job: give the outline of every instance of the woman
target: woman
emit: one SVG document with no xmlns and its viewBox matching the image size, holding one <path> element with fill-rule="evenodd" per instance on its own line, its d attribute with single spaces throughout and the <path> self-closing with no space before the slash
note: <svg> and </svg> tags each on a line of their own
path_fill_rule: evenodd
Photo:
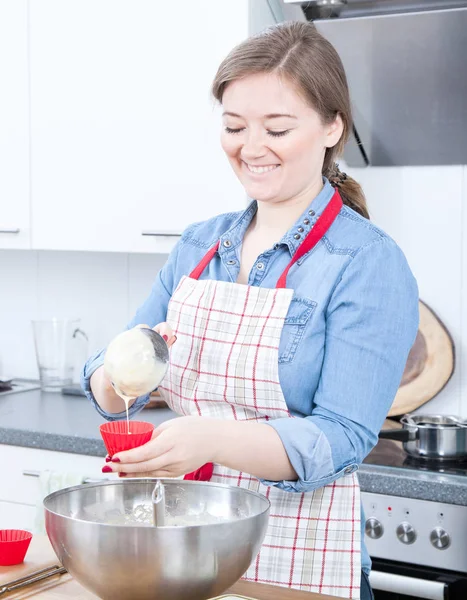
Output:
<svg viewBox="0 0 467 600">
<path fill-rule="evenodd" d="M 272 503 L 270 525 L 261 553 L 245 575 L 245 579 L 350 598 L 372 598 L 368 577 L 371 562 L 364 548 L 358 482 L 355 472 L 374 444 L 397 390 L 418 326 L 418 297 L 416 284 L 400 248 L 383 232 L 369 222 L 363 193 L 355 181 L 340 172 L 334 160 L 342 151 L 352 125 L 349 95 L 343 66 L 334 48 L 308 23 L 286 23 L 247 40 L 234 49 L 220 65 L 212 90 L 223 109 L 222 147 L 249 197 L 255 199 L 243 213 L 225 214 L 188 228 L 156 279 L 151 293 L 128 327 L 148 324 L 162 334 L 172 347 L 169 371 L 159 389 L 163 398 L 181 417 L 161 425 L 147 445 L 109 458 L 103 470 L 125 476 L 175 477 L 185 475 L 252 488 L 265 494 Z M 82 386 L 106 419 L 122 419 L 122 401 L 115 394 L 103 371 L 103 350 L 86 363 Z M 141 409 L 149 398 L 143 397 L 133 402 L 132 415 Z"/>
</svg>

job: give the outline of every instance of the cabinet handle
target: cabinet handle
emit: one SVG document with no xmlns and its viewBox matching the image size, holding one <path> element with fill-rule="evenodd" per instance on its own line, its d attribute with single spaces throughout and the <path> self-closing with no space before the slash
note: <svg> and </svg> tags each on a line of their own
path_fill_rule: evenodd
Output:
<svg viewBox="0 0 467 600">
<path fill-rule="evenodd" d="M 107 481 L 107 479 L 103 478 L 87 478 L 83 480 L 84 485 L 85 484 L 90 483 L 98 483 L 103 481 Z M 27 470 L 23 472 L 23 476 L 34 477 L 38 478 L 40 475 L 40 471 Z"/>
<path fill-rule="evenodd" d="M 20 229 L 18 228 L 0 228 L 0 234 L 18 234 L 20 233 Z"/>
<path fill-rule="evenodd" d="M 144 231 L 140 234 L 143 236 L 162 237 L 180 237 L 181 233 L 172 232 L 152 231 Z"/>
</svg>

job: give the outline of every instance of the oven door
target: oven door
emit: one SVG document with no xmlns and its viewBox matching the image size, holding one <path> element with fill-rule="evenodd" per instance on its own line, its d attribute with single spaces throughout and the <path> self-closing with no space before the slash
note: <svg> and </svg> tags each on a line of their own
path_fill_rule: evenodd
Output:
<svg viewBox="0 0 467 600">
<path fill-rule="evenodd" d="M 467 575 L 459 573 L 405 564 L 374 558 L 370 576 L 370 580 L 376 600 L 407 600 L 420 598 L 430 600 L 465 600 L 467 596 Z"/>
</svg>

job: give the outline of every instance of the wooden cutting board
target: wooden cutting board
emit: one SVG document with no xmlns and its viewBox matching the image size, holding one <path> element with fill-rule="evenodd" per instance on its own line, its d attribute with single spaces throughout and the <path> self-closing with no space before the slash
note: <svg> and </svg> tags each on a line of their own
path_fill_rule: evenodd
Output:
<svg viewBox="0 0 467 600">
<path fill-rule="evenodd" d="M 56 576 L 14 592 L 2 596 L 2 600 L 65 600 L 71 598 L 75 600 L 97 600 L 96 596 L 86 590 L 68 574 Z M 9 582 L 39 570 L 59 563 L 47 537 L 43 536 L 34 536 L 23 564 L 10 567 L 0 567 L 0 588 Z M 312 593 L 295 591 L 277 587 L 249 583 L 240 581 L 231 588 L 226 594 L 230 594 L 235 598 L 246 598 L 254 600 L 336 600 L 332 597 Z"/>
<path fill-rule="evenodd" d="M 419 305 L 420 320 L 417 337 L 408 357 L 401 383 L 387 417 L 399 416 L 411 412 L 420 407 L 436 396 L 445 386 L 453 374 L 455 365 L 455 351 L 453 341 L 446 327 L 441 320 L 428 305 L 420 300 Z"/>
</svg>

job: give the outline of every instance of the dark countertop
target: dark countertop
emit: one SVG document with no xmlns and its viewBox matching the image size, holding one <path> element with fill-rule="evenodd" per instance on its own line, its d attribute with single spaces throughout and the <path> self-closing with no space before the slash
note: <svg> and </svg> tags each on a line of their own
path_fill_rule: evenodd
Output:
<svg viewBox="0 0 467 600">
<path fill-rule="evenodd" d="M 431 501 L 467 506 L 467 475 L 456 475 L 411 469 L 402 469 L 395 467 L 380 466 L 369 464 L 362 464 L 358 472 L 360 486 L 362 491 Z"/>
<path fill-rule="evenodd" d="M 66 396 L 54 393 L 45 393 L 38 390 L 24 392 L 0 396 L 0 444 L 3 444 L 102 457 L 107 454 L 99 432 L 99 425 L 104 421 L 93 408 L 86 398 L 81 396 Z M 362 464 L 358 472 L 359 479 L 362 491 L 462 505 L 467 505 L 467 476 L 455 475 L 367 464 Z M 157 425 L 176 416 L 170 409 L 155 408 L 143 410 L 137 418 Z"/>
<path fill-rule="evenodd" d="M 4 444 L 103 457 L 106 452 L 99 430 L 99 425 L 105 421 L 94 409 L 86 397 L 43 392 L 39 389 L 11 394 L 0 395 L 0 444 Z M 144 409 L 137 418 L 157 425 L 177 415 L 168 409 L 158 408 L 156 409 Z"/>
</svg>

